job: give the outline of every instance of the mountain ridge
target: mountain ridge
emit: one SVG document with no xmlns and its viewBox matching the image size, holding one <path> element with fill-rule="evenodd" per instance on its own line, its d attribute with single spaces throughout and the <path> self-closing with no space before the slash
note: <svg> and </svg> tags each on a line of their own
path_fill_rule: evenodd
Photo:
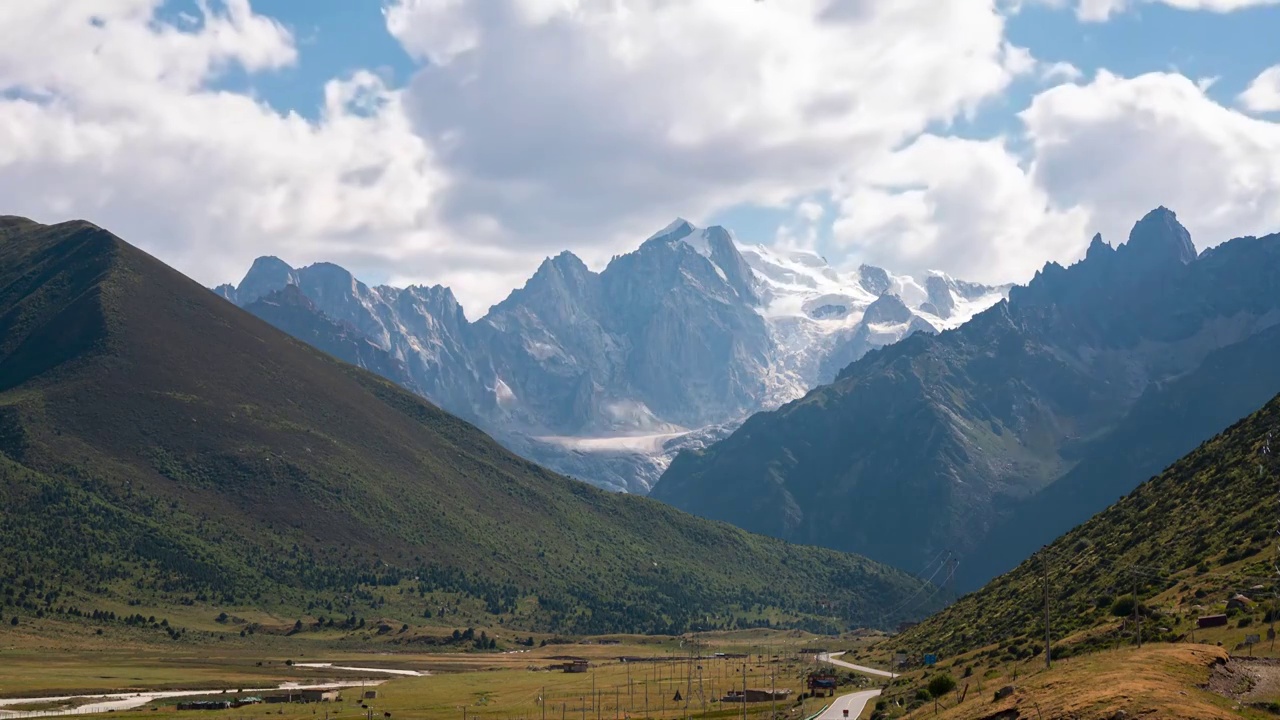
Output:
<svg viewBox="0 0 1280 720">
<path fill-rule="evenodd" d="M 852 275 L 842 275 L 815 255 L 792 250 L 782 255 L 758 246 L 742 249 L 724 227 L 698 228 L 680 218 L 596 273 L 569 251 L 545 259 L 526 283 L 471 322 L 446 287 L 431 290 L 448 299 L 429 302 L 416 297 L 414 288 L 368 287 L 344 271 L 340 282 L 319 277 L 338 272 L 324 263 L 296 269 L 270 257 L 257 260 L 239 287 L 219 286 L 214 292 L 242 306 L 264 291 L 294 283 L 328 318 L 350 324 L 408 368 L 414 390 L 489 431 L 510 449 L 552 468 L 609 488 L 645 493 L 680 447 L 698 447 L 724 434 L 751 413 L 795 397 L 848 360 L 914 332 L 929 332 L 962 321 L 1006 291 L 947 279 L 932 283 L 958 308 L 949 320 L 921 314 L 930 292 L 912 280 L 865 266 Z M 863 321 L 863 312 L 885 293 L 898 297 L 903 309 L 892 322 Z M 874 295 L 863 287 L 867 283 L 883 291 Z M 298 323 L 279 327 L 293 333 Z"/>
<path fill-rule="evenodd" d="M 422 589 L 416 612 L 431 608 L 429 596 L 464 600 L 512 626 L 570 632 L 667 631 L 722 625 L 751 608 L 764 608 L 776 622 L 818 628 L 870 621 L 871 607 L 920 587 L 904 574 L 853 556 L 789 545 L 697 519 L 651 500 L 598 490 L 515 457 L 469 424 L 371 372 L 347 365 L 237 308 L 101 228 L 82 221 L 51 226 L 0 217 L 0 483 L 0 580 L 11 585 L 63 577 L 84 599 L 186 596 L 260 605 L 277 596 L 286 609 L 366 596 L 364 611 L 374 611 L 378 586 Z M 838 615 L 823 607 L 828 598 L 842 598 Z"/>
<path fill-rule="evenodd" d="M 1098 240 L 1083 260 L 1067 268 L 1049 262 L 1028 285 L 1011 288 L 1008 298 L 959 327 L 934 335 L 919 334 L 873 351 L 844 368 L 834 381 L 773 412 L 755 415 L 724 441 L 676 457 L 651 494 L 689 511 L 779 537 L 854 550 L 899 567 L 917 567 L 944 549 L 965 555 L 1010 512 L 1010 505 L 1049 486 L 1080 462 L 1081 447 L 1121 422 L 1147 387 L 1194 371 L 1212 351 L 1243 341 L 1280 322 L 1280 303 L 1265 290 L 1280 283 L 1280 237 L 1233 239 L 1189 260 L 1190 240 L 1172 213 L 1162 207 L 1135 224 L 1134 244 L 1110 250 Z"/>
</svg>

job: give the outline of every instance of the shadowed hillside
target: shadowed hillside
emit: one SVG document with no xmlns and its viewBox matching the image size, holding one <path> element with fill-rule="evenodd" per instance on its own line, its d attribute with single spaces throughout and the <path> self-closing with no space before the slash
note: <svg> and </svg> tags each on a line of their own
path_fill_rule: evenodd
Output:
<svg viewBox="0 0 1280 720">
<path fill-rule="evenodd" d="M 505 451 L 477 429 L 369 372 L 343 364 L 270 326 L 96 226 L 81 221 L 46 227 L 21 218 L 0 218 L 0 581 L 42 612 L 100 596 L 182 598 L 196 602 L 302 603 L 335 595 L 375 597 L 381 585 L 472 598 L 509 625 L 582 632 L 674 630 L 727 624 L 732 617 L 818 627 L 879 620 L 877 609 L 915 591 L 918 583 L 906 575 L 856 556 L 787 544 L 693 517 L 644 498 L 609 494 L 544 470 Z"/>
<path fill-rule="evenodd" d="M 1144 639 L 1173 641 L 1194 631 L 1196 616 L 1228 611 L 1228 604 L 1238 593 L 1251 599 L 1230 610 L 1236 641 L 1243 638 L 1243 628 L 1264 620 L 1275 591 L 1275 541 L 1277 484 L 1280 468 L 1273 451 L 1280 450 L 1280 435 L 1269 441 L 1269 436 L 1280 428 L 1280 398 L 1276 398 L 1137 488 L 1123 499 L 1059 538 L 1022 564 L 888 643 L 909 653 L 936 652 L 949 656 L 982 649 L 991 661 L 1013 661 L 1042 653 L 1045 574 L 1050 588 L 1055 657 L 1132 642 L 1133 593 L 1136 589 Z M 1263 452 L 1270 441 L 1273 453 Z"/>
</svg>

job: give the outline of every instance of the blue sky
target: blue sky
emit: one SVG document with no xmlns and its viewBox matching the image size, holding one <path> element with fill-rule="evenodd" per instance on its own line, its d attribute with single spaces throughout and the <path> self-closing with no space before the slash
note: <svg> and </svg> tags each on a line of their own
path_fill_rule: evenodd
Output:
<svg viewBox="0 0 1280 720">
<path fill-rule="evenodd" d="M 1234 236 L 1280 230 L 1280 48 L 1278 0 L 1020 0 L 915 0 L 613 1 L 591 0 L 97 0 L 93 3 L 31 2 L 0 7 L 0 21 L 17 41 L 0 48 L 0 188 L 12 211 L 45 220 L 93 218 L 206 284 L 236 280 L 257 254 L 276 254 L 295 264 L 336 261 L 374 282 L 450 284 L 473 316 L 523 282 L 544 258 L 567 248 L 597 268 L 676 216 L 729 226 L 742 241 L 804 245 L 845 266 L 867 261 L 906 274 L 936 269 L 983 282 L 1023 281 L 1048 260 L 1072 262 L 1096 231 L 1120 243 L 1136 218 L 1159 203 L 1174 208 L 1202 248 Z"/>
<path fill-rule="evenodd" d="M 1125 75 L 1173 69 L 1195 78 L 1220 77 L 1209 95 L 1229 104 L 1259 72 L 1280 60 L 1277 37 L 1280 32 L 1280 5 L 1252 7 L 1232 12 L 1186 11 L 1158 3 L 1139 7 L 1105 22 L 1082 22 L 1071 8 L 1030 3 L 1008 17 L 1008 39 L 1048 62 L 1066 61 L 1088 75 L 1104 68 Z M 314 117 L 320 107 L 322 87 L 327 80 L 365 68 L 377 69 L 395 84 L 403 83 L 419 66 L 387 31 L 382 0 L 253 0 L 253 10 L 282 22 L 295 33 L 300 49 L 299 65 L 247 79 L 242 73 L 227 80 L 230 87 L 251 88 L 274 107 Z M 976 124 L 961 123 L 957 131 L 983 136 L 1008 130 L 1016 123 L 1016 112 L 1027 104 L 1033 83 L 1027 83 L 989 105 Z M 163 13 L 195 12 L 196 0 L 168 0 Z"/>
<path fill-rule="evenodd" d="M 1045 62 L 1068 62 L 1088 77 L 1103 69 L 1130 77 L 1153 71 L 1175 71 L 1197 80 L 1214 78 L 1206 94 L 1228 106 L 1261 71 L 1280 60 L 1276 37 L 1280 29 L 1280 5 L 1252 7 L 1228 13 L 1183 10 L 1160 3 L 1139 6 L 1104 22 L 1081 21 L 1072 7 L 1031 3 L 1008 16 L 1007 39 Z M 314 118 L 321 108 L 323 83 L 363 68 L 373 69 L 394 85 L 404 84 L 420 66 L 388 32 L 382 0 L 254 0 L 254 10 L 283 22 L 295 34 L 301 52 L 298 65 L 251 77 L 236 72 L 222 79 L 227 87 L 249 91 L 278 109 Z M 935 132 L 969 138 L 1010 137 L 1015 145 L 1020 123 L 1018 115 L 1044 83 L 1034 77 L 1015 81 L 1008 91 L 985 102 L 976 116 L 932 125 Z M 713 212 L 703 221 L 731 226 L 741 238 L 755 240 L 771 238 L 779 224 L 787 221 L 791 208 L 747 203 Z M 164 10 L 192 12 L 195 0 L 170 0 Z M 834 213 L 826 197 L 818 200 Z"/>
</svg>

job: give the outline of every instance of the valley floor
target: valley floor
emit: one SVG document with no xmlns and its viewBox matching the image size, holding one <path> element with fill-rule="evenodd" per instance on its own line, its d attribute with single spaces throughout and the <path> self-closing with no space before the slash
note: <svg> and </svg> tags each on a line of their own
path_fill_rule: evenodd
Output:
<svg viewBox="0 0 1280 720">
<path fill-rule="evenodd" d="M 111 717 L 125 719 L 197 717 L 213 720 L 242 720 L 266 715 L 283 720 L 362 718 L 388 713 L 396 719 L 466 718 L 470 720 L 652 718 L 742 718 L 744 705 L 720 699 L 745 683 L 751 689 L 790 688 L 787 700 L 748 703 L 745 715 L 748 719 L 806 720 L 834 702 L 829 697 L 801 698 L 807 674 L 818 666 L 814 655 L 798 652 L 828 641 L 859 647 L 865 641 L 851 636 L 835 641 L 797 632 L 743 631 L 683 637 L 622 637 L 594 638 L 495 652 L 390 652 L 378 648 L 342 649 L 340 639 L 324 641 L 267 636 L 252 644 L 186 643 L 168 645 L 139 642 L 127 637 L 0 635 L 0 694 L 0 719 L 103 713 L 101 693 L 176 692 L 160 698 L 140 698 L 128 707 L 114 706 Z M 221 711 L 178 711 L 178 699 L 228 699 L 250 695 L 268 695 L 282 684 L 315 685 L 330 683 L 346 685 L 341 703 L 249 705 Z M 838 696 L 875 686 L 871 680 L 842 674 Z M 568 658 L 586 658 L 591 668 L 582 674 L 551 669 Z M 714 653 L 747 654 L 743 657 L 716 657 Z M 377 698 L 365 699 L 365 690 L 376 690 Z"/>
</svg>

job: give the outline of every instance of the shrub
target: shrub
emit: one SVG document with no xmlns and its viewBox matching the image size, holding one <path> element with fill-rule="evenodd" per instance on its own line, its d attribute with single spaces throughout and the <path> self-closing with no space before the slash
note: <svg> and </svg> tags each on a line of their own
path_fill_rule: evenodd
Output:
<svg viewBox="0 0 1280 720">
<path fill-rule="evenodd" d="M 1134 612 L 1135 598 L 1131 595 L 1125 595 L 1116 598 L 1111 607 L 1111 611 L 1112 615 L 1119 617 L 1131 616 Z M 1141 606 L 1138 612 L 1142 612 Z"/>
<path fill-rule="evenodd" d="M 939 698 L 955 689 L 956 681 L 948 674 L 941 674 L 932 678 L 927 686 L 930 696 L 934 698 Z"/>
</svg>

